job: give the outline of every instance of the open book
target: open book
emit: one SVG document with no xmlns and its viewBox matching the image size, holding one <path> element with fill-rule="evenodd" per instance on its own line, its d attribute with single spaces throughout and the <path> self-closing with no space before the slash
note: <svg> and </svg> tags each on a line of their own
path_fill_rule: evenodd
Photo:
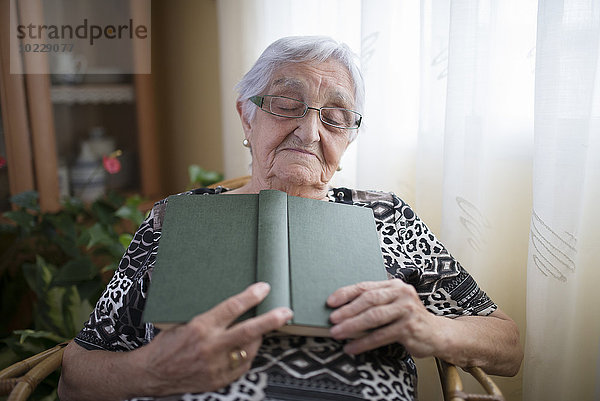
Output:
<svg viewBox="0 0 600 401">
<path fill-rule="evenodd" d="M 290 196 L 281 191 L 267 190 L 259 194 L 183 195 L 169 197 L 155 266 L 153 272 L 143 319 L 160 327 L 186 322 L 257 281 L 265 281 L 271 285 L 271 291 L 265 300 L 242 318 L 260 314 L 280 306 L 287 306 L 294 311 L 293 320 L 280 330 L 299 335 L 329 336 L 329 315 L 332 310 L 326 304 L 327 297 L 340 287 L 364 281 L 386 280 L 387 276 L 371 209 Z"/>
</svg>

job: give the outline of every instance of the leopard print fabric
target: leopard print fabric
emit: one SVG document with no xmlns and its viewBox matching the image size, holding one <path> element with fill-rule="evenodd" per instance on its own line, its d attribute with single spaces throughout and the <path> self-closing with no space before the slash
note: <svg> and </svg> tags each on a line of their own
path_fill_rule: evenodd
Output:
<svg viewBox="0 0 600 401">
<path fill-rule="evenodd" d="M 266 336 L 249 372 L 228 386 L 216 392 L 199 394 L 188 394 L 164 398 L 170 400 L 238 400 L 242 401 L 259 400 L 405 400 L 416 400 L 417 373 L 414 361 L 400 344 L 392 344 L 354 357 L 343 352 L 344 343 L 330 338 L 303 337 L 272 334 Z M 417 216 L 411 208 L 398 197 L 388 193 L 337 188 L 329 191 L 329 201 L 371 208 L 374 214 L 384 261 L 389 276 L 413 285 L 425 306 L 430 312 L 441 316 L 488 315 L 496 309 L 495 305 Z M 156 205 L 137 231 L 118 268 L 87 322 L 75 341 L 84 348 L 114 351 L 127 351 L 140 347 L 152 340 L 159 330 L 151 324 L 142 322 L 142 314 L 156 256 L 166 204 L 165 199 Z M 223 188 L 191 190 L 182 195 L 214 194 L 224 192 Z"/>
</svg>

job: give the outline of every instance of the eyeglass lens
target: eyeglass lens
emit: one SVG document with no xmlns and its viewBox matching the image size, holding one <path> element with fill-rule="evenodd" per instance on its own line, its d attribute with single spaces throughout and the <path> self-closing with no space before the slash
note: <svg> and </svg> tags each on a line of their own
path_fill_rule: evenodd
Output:
<svg viewBox="0 0 600 401">
<path fill-rule="evenodd" d="M 286 117 L 294 117 L 296 118 L 304 116 L 309 107 L 306 104 L 298 100 L 275 96 L 271 97 L 265 97 L 266 103 L 262 107 L 266 106 L 271 113 Z M 332 125 L 344 127 L 354 127 L 357 123 L 357 119 L 355 113 L 351 111 L 339 108 L 331 108 L 325 107 L 320 109 L 320 117 L 323 122 Z"/>
</svg>

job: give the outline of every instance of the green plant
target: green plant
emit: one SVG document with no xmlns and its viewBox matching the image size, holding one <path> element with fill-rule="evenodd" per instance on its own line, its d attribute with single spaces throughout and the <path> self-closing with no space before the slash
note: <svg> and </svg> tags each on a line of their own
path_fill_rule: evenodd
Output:
<svg viewBox="0 0 600 401">
<path fill-rule="evenodd" d="M 88 205 L 75 198 L 66 199 L 60 211 L 53 213 L 40 211 L 37 192 L 30 191 L 11 197 L 15 209 L 3 214 L 4 221 L 0 226 L 0 295 L 2 303 L 0 309 L 0 369 L 75 336 L 87 319 L 103 289 L 132 238 L 132 233 L 145 217 L 139 209 L 142 200 L 138 195 L 127 198 L 112 193 Z M 32 399 L 56 399 L 55 392 L 58 375 L 53 375 L 41 386 Z"/>
<path fill-rule="evenodd" d="M 223 180 L 223 175 L 215 171 L 207 170 L 197 165 L 190 165 L 188 168 L 188 172 L 190 184 L 190 188 L 205 187 L 220 181 Z"/>
<path fill-rule="evenodd" d="M 145 217 L 139 208 L 142 200 L 139 196 L 123 197 L 113 192 L 89 205 L 76 198 L 65 199 L 59 212 L 51 213 L 41 211 L 38 202 L 38 193 L 31 191 L 13 196 L 10 201 L 15 206 L 14 210 L 4 213 L 0 225 L 0 369 L 73 337 L 79 332 L 129 244 L 135 230 Z M 191 187 L 206 186 L 224 179 L 221 174 L 192 164 L 188 170 Z M 31 399 L 49 401 L 57 399 L 56 390 L 59 376 L 56 372 L 38 386 Z M 104 170 L 112 174 L 120 169 L 117 158 L 121 152 L 117 151 L 103 159 Z"/>
</svg>

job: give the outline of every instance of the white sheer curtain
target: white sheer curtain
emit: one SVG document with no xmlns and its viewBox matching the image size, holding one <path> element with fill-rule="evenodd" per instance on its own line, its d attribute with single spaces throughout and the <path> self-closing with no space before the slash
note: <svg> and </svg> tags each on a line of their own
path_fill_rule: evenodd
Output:
<svg viewBox="0 0 600 401">
<path fill-rule="evenodd" d="M 600 189 L 600 1 L 558 1 L 539 0 L 535 103 L 535 145 L 533 187 L 534 198 L 531 225 L 527 289 L 527 329 L 524 400 L 600 400 L 600 307 L 597 285 L 600 281 L 600 267 L 598 263 L 600 212 L 598 206 Z"/>
<path fill-rule="evenodd" d="M 599 0 L 538 0 L 511 0 L 495 1 L 471 0 L 361 0 L 279 1 L 273 0 L 218 1 L 219 14 L 226 176 L 246 175 L 249 158 L 241 143 L 243 137 L 234 106 L 235 96 L 232 87 L 269 43 L 282 36 L 298 34 L 326 34 L 349 44 L 360 55 L 367 93 L 364 128 L 345 156 L 335 184 L 395 192 L 408 201 L 488 293 L 518 323 L 527 351 L 522 375 L 498 380 L 509 400 L 600 399 L 600 390 L 593 385 L 600 380 L 599 360 L 600 302 L 592 299 L 600 271 L 591 261 L 598 244 L 599 213 L 593 202 L 600 193 L 600 145 Z M 425 401 L 441 398 L 431 362 L 420 362 L 420 395 Z"/>
<path fill-rule="evenodd" d="M 432 53 L 421 58 L 428 70 L 422 70 L 426 101 L 422 101 L 419 137 L 415 206 L 420 214 L 438 212 L 440 216 L 438 231 L 442 240 L 498 305 L 514 319 L 525 335 L 525 295 L 528 223 L 531 209 L 531 171 L 532 167 L 534 64 L 536 1 L 455 1 L 449 4 L 441 1 L 426 4 L 432 8 L 423 10 L 423 47 Z M 509 399 L 520 399 L 521 376 L 498 380 Z"/>
</svg>

